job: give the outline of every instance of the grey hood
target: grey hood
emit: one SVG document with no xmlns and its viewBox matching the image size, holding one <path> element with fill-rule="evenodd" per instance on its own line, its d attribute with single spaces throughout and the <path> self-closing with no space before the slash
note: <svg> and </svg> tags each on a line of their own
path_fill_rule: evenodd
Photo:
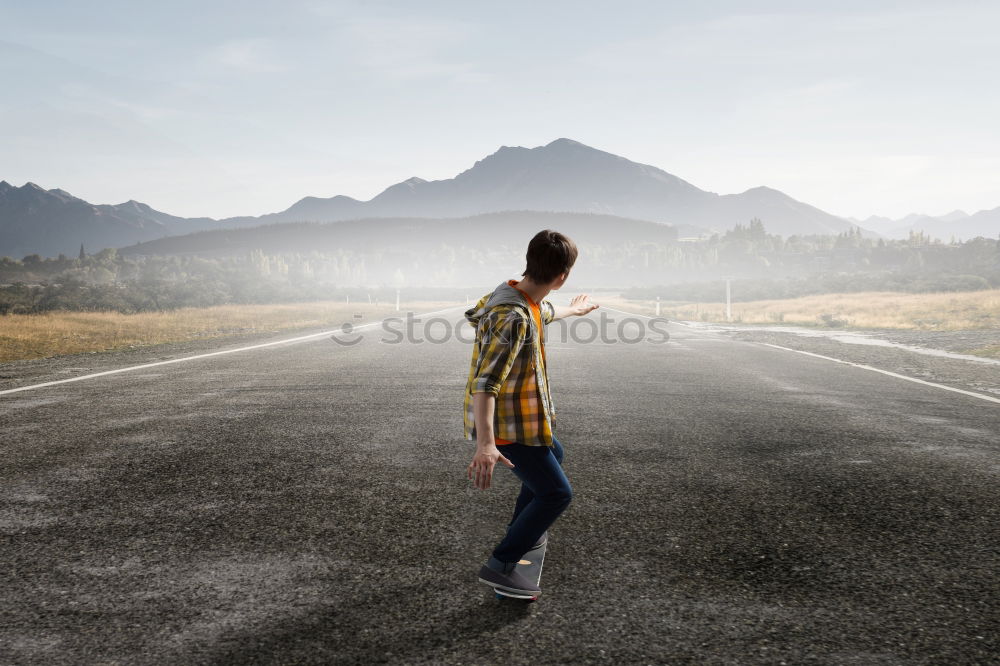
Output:
<svg viewBox="0 0 1000 666">
<path fill-rule="evenodd" d="M 480 320 L 485 314 L 495 307 L 501 305 L 507 305 L 518 306 L 524 309 L 529 321 L 531 321 L 530 306 L 521 293 L 505 281 L 496 287 L 492 293 L 481 298 L 476 305 L 465 311 L 465 317 L 473 327 L 477 327 Z"/>
</svg>

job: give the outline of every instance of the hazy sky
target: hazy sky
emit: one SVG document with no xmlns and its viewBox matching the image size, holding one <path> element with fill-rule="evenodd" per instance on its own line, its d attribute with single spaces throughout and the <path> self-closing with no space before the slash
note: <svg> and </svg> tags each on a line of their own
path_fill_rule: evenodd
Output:
<svg viewBox="0 0 1000 666">
<path fill-rule="evenodd" d="M 432 180 L 452 177 L 503 145 L 532 147 L 565 137 L 666 170 L 706 190 L 728 194 L 764 184 L 837 215 L 861 217 L 1000 207 L 1000 61 L 995 48 L 1000 29 L 1000 2 L 712 1 L 435 2 L 177 1 L 163 3 L 0 1 L 0 180 L 61 188 L 94 203 L 120 203 L 132 198 L 176 215 L 221 217 L 281 211 L 302 197 L 344 195 L 366 200 L 410 175 Z"/>
</svg>

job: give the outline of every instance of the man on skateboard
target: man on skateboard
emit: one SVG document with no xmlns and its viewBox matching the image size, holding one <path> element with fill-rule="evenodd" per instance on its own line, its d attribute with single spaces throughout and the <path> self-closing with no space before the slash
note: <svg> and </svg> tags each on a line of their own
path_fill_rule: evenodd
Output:
<svg viewBox="0 0 1000 666">
<path fill-rule="evenodd" d="M 511 468 L 522 484 L 506 534 L 479 572 L 479 581 L 498 589 L 518 595 L 539 596 L 541 587 L 517 571 L 517 564 L 526 553 L 545 542 L 548 528 L 569 505 L 573 491 L 562 469 L 563 447 L 553 434 L 555 413 L 549 388 L 544 349 L 544 326 L 554 320 L 572 315 L 583 316 L 597 308 L 584 293 L 574 298 L 568 307 L 556 307 L 544 297 L 564 284 L 579 252 L 572 240 L 557 232 L 545 229 L 534 236 L 528 246 L 523 280 L 507 280 L 464 313 L 468 321 L 477 329 L 464 404 L 465 439 L 476 441 L 476 451 L 466 473 L 478 489 L 489 489 L 495 464 L 499 461 Z"/>
</svg>

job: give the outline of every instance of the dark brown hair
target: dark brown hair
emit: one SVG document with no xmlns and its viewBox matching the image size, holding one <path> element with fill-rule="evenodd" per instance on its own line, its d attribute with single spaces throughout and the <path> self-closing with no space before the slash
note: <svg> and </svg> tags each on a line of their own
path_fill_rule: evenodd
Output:
<svg viewBox="0 0 1000 666">
<path fill-rule="evenodd" d="M 562 273 L 570 270 L 576 261 L 578 254 L 578 250 L 574 242 L 563 234 L 547 229 L 537 233 L 530 242 L 526 254 L 526 269 L 522 274 L 538 284 L 545 284 L 551 282 Z"/>
</svg>

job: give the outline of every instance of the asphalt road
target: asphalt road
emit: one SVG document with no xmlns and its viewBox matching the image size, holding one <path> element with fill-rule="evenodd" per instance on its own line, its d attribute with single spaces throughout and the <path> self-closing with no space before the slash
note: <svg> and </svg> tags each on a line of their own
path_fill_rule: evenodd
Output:
<svg viewBox="0 0 1000 666">
<path fill-rule="evenodd" d="M 671 324 L 667 344 L 560 343 L 551 326 L 548 353 L 557 424 L 575 500 L 551 530 L 540 601 L 497 601 L 475 575 L 503 531 L 518 487 L 512 471 L 499 467 L 492 490 L 476 491 L 464 475 L 474 446 L 462 439 L 462 397 L 472 345 L 452 339 L 443 344 L 389 344 L 381 331 L 369 330 L 354 347 L 319 338 L 0 395 L 0 664 L 372 663 L 790 663 L 883 664 L 996 663 L 999 654 L 1000 405 L 842 364 Z M 165 348 L 142 357 L 127 353 L 60 359 L 38 381 L 180 354 Z M 243 346 L 244 342 L 212 343 L 218 350 Z M 6 364 L 6 380 L 21 366 Z"/>
</svg>

